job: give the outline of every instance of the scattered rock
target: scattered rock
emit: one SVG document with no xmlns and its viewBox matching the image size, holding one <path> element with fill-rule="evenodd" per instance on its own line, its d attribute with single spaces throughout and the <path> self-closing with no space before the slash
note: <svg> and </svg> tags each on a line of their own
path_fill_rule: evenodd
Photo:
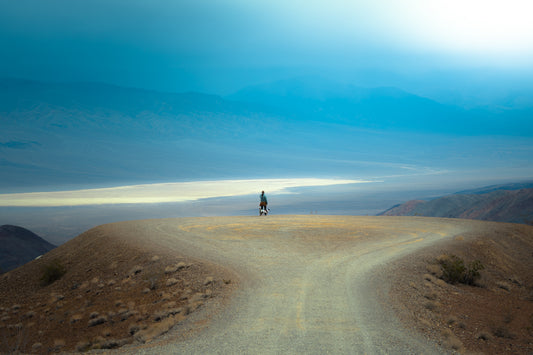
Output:
<svg viewBox="0 0 533 355">
<path fill-rule="evenodd" d="M 129 318 L 138 314 L 138 312 L 133 310 L 129 310 L 124 313 L 119 313 L 119 316 L 121 321 L 125 321 Z"/>
<path fill-rule="evenodd" d="M 109 339 L 100 344 L 100 349 L 112 349 L 120 347 L 128 343 L 130 341 L 127 339 L 118 339 L 120 340 L 113 339 Z"/>
<path fill-rule="evenodd" d="M 76 323 L 82 320 L 83 318 L 84 317 L 80 314 L 76 314 L 71 317 L 70 322 L 72 324 Z"/>
<path fill-rule="evenodd" d="M 98 316 L 100 317 L 94 318 L 89 320 L 88 325 L 90 327 L 91 327 L 102 324 L 108 321 L 106 316 Z"/>
<path fill-rule="evenodd" d="M 54 351 L 58 352 L 60 349 L 64 347 L 66 343 L 64 339 L 57 339 L 53 341 L 55 342 L 54 343 L 53 347 Z"/>
<path fill-rule="evenodd" d="M 439 308 L 439 303 L 435 301 L 429 301 L 424 304 L 424 307 L 430 311 L 437 312 Z"/>
<path fill-rule="evenodd" d="M 487 341 L 491 340 L 492 338 L 491 333 L 487 331 L 482 331 L 476 335 L 476 339 Z"/>
<path fill-rule="evenodd" d="M 177 321 L 172 317 L 157 323 L 155 323 L 149 327 L 136 333 L 134 337 L 138 341 L 142 343 L 150 342 L 154 338 L 166 333 Z"/>
<path fill-rule="evenodd" d="M 164 305 L 165 308 L 172 308 L 176 307 L 176 302 L 172 301 L 174 302 L 170 302 Z"/>
<path fill-rule="evenodd" d="M 166 281 L 166 286 L 169 287 L 174 285 L 178 283 L 179 282 L 178 280 L 174 278 L 171 278 Z"/>
<path fill-rule="evenodd" d="M 94 277 L 91 281 L 91 283 L 96 284 L 100 282 L 98 281 L 100 281 L 98 277 Z"/>
<path fill-rule="evenodd" d="M 140 329 L 139 325 L 135 324 L 134 324 L 130 326 L 129 330 L 129 334 L 132 335 L 133 335 L 139 331 Z"/>
<path fill-rule="evenodd" d="M 497 286 L 501 289 L 502 289 L 506 291 L 510 291 L 511 287 L 512 286 L 508 283 L 503 281 L 500 281 L 496 283 Z"/>
<path fill-rule="evenodd" d="M 141 266 L 137 265 L 135 266 L 130 270 L 129 275 L 136 275 L 142 272 L 143 270 L 143 268 Z"/>
<path fill-rule="evenodd" d="M 165 269 L 165 273 L 168 274 L 174 273 L 182 269 L 187 267 L 187 266 L 184 262 L 180 262 L 174 265 L 168 266 Z"/>
<path fill-rule="evenodd" d="M 77 343 L 75 349 L 79 352 L 85 352 L 89 350 L 91 346 L 91 343 L 88 341 L 81 341 Z"/>
<path fill-rule="evenodd" d="M 90 319 L 93 319 L 98 317 L 99 315 L 99 313 L 97 312 L 92 312 L 89 316 Z"/>
</svg>

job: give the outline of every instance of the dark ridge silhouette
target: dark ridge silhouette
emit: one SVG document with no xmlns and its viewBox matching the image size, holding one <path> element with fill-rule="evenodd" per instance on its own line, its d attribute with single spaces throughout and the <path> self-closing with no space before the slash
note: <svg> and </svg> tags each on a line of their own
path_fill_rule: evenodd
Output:
<svg viewBox="0 0 533 355">
<path fill-rule="evenodd" d="M 10 225 L 2 225 L 0 228 L 0 266 L 2 273 L 16 268 L 55 248 L 55 246 L 27 229 L 21 227 Z"/>
</svg>

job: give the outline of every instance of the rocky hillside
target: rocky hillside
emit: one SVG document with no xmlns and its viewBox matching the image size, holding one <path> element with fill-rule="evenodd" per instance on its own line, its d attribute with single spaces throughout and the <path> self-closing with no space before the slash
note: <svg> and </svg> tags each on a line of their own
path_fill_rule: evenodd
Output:
<svg viewBox="0 0 533 355">
<path fill-rule="evenodd" d="M 2 225 L 0 228 L 0 267 L 2 272 L 6 272 L 24 264 L 32 260 L 38 256 L 46 253 L 55 248 L 55 246 L 28 230 L 21 227 L 9 225 Z"/>
<path fill-rule="evenodd" d="M 236 283 L 231 274 L 220 272 L 213 265 L 170 252 L 124 233 L 113 234 L 113 224 L 90 230 L 21 267 L 0 276 L 0 354 L 25 353 L 84 352 L 91 349 L 110 349 L 133 343 L 137 345 L 145 343 L 166 332 L 212 299 L 221 300 L 219 296 L 230 291 Z M 44 275 L 56 275 L 53 279 L 44 282 Z M 58 275 L 57 270 L 64 271 Z"/>
<path fill-rule="evenodd" d="M 429 201 L 415 200 L 394 206 L 380 214 L 387 216 L 421 216 L 475 219 L 492 221 L 533 224 L 533 188 L 524 188 L 526 189 L 510 190 L 499 189 L 483 193 L 474 192 L 470 193 L 460 193 L 437 198 Z"/>
</svg>

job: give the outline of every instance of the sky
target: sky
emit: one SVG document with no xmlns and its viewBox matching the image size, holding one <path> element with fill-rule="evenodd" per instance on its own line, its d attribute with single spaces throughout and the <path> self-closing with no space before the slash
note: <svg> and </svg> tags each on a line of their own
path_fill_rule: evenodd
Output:
<svg viewBox="0 0 533 355">
<path fill-rule="evenodd" d="M 457 104 L 468 108 L 490 105 L 511 105 L 528 108 L 533 106 L 533 0 L 272 0 L 266 1 L 242 0 L 0 0 L 0 78 L 6 77 L 58 82 L 100 82 L 122 86 L 173 92 L 194 91 L 227 96 L 247 86 L 304 76 L 318 76 L 344 83 L 367 87 L 392 86 L 445 103 Z M 531 138 L 463 137 L 468 144 L 428 136 L 420 142 L 415 154 L 404 158 L 409 161 L 424 161 L 424 155 L 439 150 L 447 154 L 447 159 L 429 159 L 437 168 L 452 160 L 459 172 L 445 171 L 433 175 L 385 176 L 382 182 L 359 184 L 352 181 L 344 185 L 339 181 L 310 182 L 306 179 L 273 182 L 266 188 L 281 213 L 308 213 L 310 208 L 325 213 L 376 213 L 404 200 L 455 192 L 459 186 L 479 187 L 480 180 L 497 177 L 508 180 L 530 176 Z M 70 237 L 95 224 L 131 218 L 256 212 L 256 180 L 240 183 L 219 181 L 213 190 L 200 183 L 201 192 L 181 184 L 126 186 L 113 189 L 62 191 L 46 195 L 24 194 L 4 196 L 0 223 L 20 224 L 45 235 Z M 290 194 L 291 188 L 306 186 L 325 189 L 317 206 L 308 194 Z M 362 157 L 377 155 L 374 145 L 356 151 Z M 110 196 L 119 196 L 115 205 L 92 207 Z M 217 200 L 221 195 L 236 199 L 233 212 L 227 212 L 227 201 Z M 399 155 L 409 144 L 400 145 L 398 150 L 384 144 L 380 147 Z M 37 209 L 11 206 L 36 206 L 38 201 L 57 206 Z M 181 195 L 189 202 L 167 201 L 168 194 Z M 148 200 L 154 203 L 151 211 L 138 203 Z M 337 206 L 330 205 L 332 190 L 336 194 Z M 382 160 L 394 160 L 391 156 L 381 155 Z M 476 180 L 466 181 L 464 176 L 475 176 Z M 75 200 L 79 202 L 77 208 L 71 208 Z"/>
<path fill-rule="evenodd" d="M 529 17 L 533 10 L 533 3 L 528 0 L 497 1 L 493 0 L 379 0 L 365 1 L 343 0 L 280 0 L 260 1 L 238 0 L 46 0 L 0 0 L 0 76 L 59 81 L 98 81 L 120 85 L 176 92 L 197 91 L 222 95 L 230 94 L 245 86 L 298 76 L 321 75 L 365 86 L 395 85 L 419 94 L 450 96 L 452 90 L 463 90 L 465 95 L 479 95 L 480 88 L 494 87 L 485 97 L 506 95 L 505 90 L 530 90 L 533 85 L 533 24 Z"/>
</svg>

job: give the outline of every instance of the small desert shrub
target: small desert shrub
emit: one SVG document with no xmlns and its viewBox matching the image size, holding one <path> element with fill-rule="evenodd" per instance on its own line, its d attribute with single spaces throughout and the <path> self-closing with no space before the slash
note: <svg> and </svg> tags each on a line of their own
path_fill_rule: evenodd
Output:
<svg viewBox="0 0 533 355">
<path fill-rule="evenodd" d="M 476 260 L 470 263 L 468 267 L 464 265 L 464 261 L 459 257 L 455 255 L 447 255 L 438 259 L 438 261 L 442 270 L 442 279 L 447 282 L 452 284 L 461 283 L 469 285 L 474 285 L 476 281 L 480 278 L 480 273 L 479 271 L 484 269 L 484 267 L 480 261 Z"/>
<path fill-rule="evenodd" d="M 43 267 L 42 272 L 41 281 L 44 286 L 49 285 L 62 277 L 66 272 L 66 268 L 62 265 L 60 261 L 55 259 Z"/>
</svg>

